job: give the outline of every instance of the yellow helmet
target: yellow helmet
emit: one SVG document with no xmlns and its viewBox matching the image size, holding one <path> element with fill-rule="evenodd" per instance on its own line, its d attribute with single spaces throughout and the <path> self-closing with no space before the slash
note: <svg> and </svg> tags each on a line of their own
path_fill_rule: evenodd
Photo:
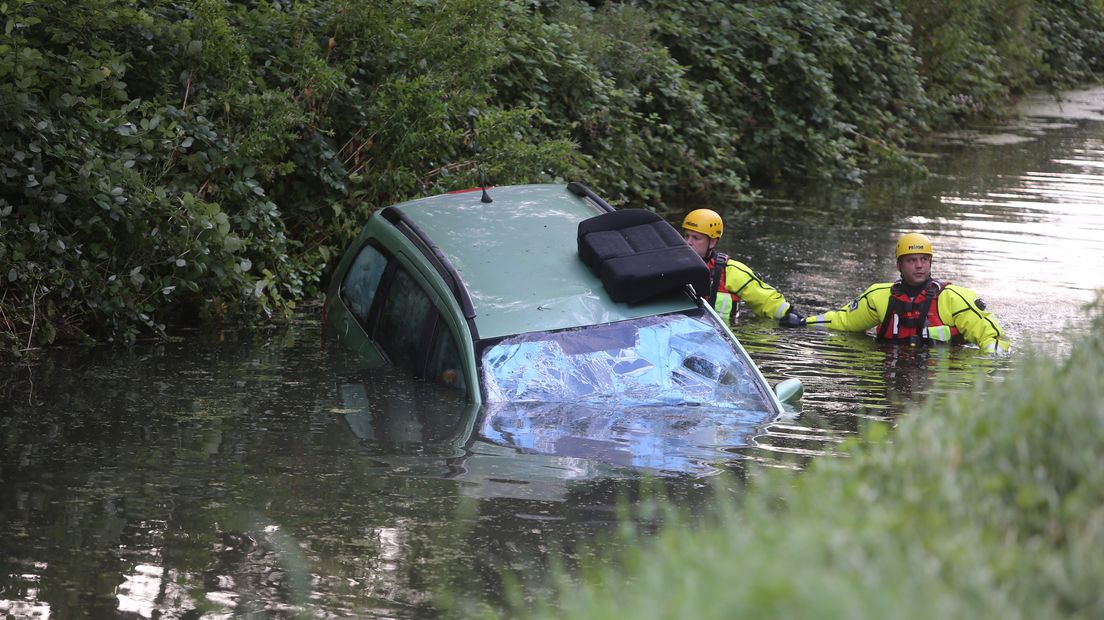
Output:
<svg viewBox="0 0 1104 620">
<path fill-rule="evenodd" d="M 705 235 L 711 238 L 716 239 L 721 237 L 723 233 L 723 221 L 719 214 L 712 210 L 708 209 L 697 209 L 690 212 L 686 215 L 682 224 L 682 228 L 691 230 Z"/>
<path fill-rule="evenodd" d="M 933 255 L 932 245 L 930 239 L 925 235 L 918 233 L 907 233 L 901 237 L 897 243 L 896 250 L 896 257 L 898 260 L 901 256 L 909 254 L 922 254 Z"/>
</svg>

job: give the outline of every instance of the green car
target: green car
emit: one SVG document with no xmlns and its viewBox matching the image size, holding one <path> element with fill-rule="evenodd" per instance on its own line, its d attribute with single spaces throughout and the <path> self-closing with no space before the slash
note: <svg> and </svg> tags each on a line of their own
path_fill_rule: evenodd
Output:
<svg viewBox="0 0 1104 620">
<path fill-rule="evenodd" d="M 475 407 L 498 404 L 575 404 L 588 407 L 706 406 L 736 408 L 761 415 L 766 422 L 792 408 L 802 394 L 800 380 L 785 379 L 773 390 L 728 327 L 695 292 L 708 285 L 708 272 L 672 227 L 644 209 L 614 209 L 581 183 L 479 188 L 400 203 L 375 212 L 336 268 L 324 310 L 325 333 L 370 366 L 390 365 L 420 380 L 449 387 Z"/>
</svg>

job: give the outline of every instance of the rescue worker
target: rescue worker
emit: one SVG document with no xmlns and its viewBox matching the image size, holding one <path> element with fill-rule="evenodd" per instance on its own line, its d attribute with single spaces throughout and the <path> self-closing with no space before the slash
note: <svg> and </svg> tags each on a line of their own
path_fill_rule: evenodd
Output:
<svg viewBox="0 0 1104 620">
<path fill-rule="evenodd" d="M 682 224 L 683 236 L 688 245 L 704 260 L 711 273 L 709 301 L 724 320 L 733 322 L 738 314 L 738 305 L 741 300 L 757 315 L 780 320 L 780 324 L 791 326 L 804 325 L 805 316 L 788 303 L 782 294 L 760 278 L 747 266 L 716 250 L 716 246 L 723 233 L 723 221 L 719 214 L 709 209 L 696 209 L 686 215 Z"/>
<path fill-rule="evenodd" d="M 896 247 L 896 264 L 901 278 L 895 282 L 873 284 L 848 305 L 836 310 L 809 317 L 802 324 L 850 332 L 861 332 L 877 326 L 876 338 L 883 341 L 906 342 L 912 344 L 939 342 L 959 343 L 970 342 L 989 352 L 1008 352 L 1011 347 L 1010 341 L 978 295 L 967 288 L 931 278 L 933 252 L 931 240 L 924 235 L 912 232 L 901 236 Z"/>
</svg>

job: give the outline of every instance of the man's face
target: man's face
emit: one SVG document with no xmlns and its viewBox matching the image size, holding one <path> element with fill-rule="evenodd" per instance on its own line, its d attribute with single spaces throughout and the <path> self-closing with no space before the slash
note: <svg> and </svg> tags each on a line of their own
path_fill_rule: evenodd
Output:
<svg viewBox="0 0 1104 620">
<path fill-rule="evenodd" d="M 716 245 L 716 240 L 712 239 L 707 235 L 687 229 L 683 229 L 683 236 L 688 245 L 704 260 L 708 253 Z"/>
<path fill-rule="evenodd" d="M 903 282 L 908 285 L 913 286 L 922 284 L 929 279 L 931 270 L 931 256 L 927 254 L 907 254 L 901 256 L 897 262 L 899 271 Z"/>
</svg>

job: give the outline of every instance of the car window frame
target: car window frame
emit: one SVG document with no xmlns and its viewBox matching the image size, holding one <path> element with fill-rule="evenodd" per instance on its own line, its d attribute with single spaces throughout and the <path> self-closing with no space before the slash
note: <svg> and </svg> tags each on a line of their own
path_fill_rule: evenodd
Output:
<svg viewBox="0 0 1104 620">
<path fill-rule="evenodd" d="M 420 272 L 412 265 L 408 265 L 400 258 L 400 254 L 390 250 L 375 238 L 369 238 L 357 252 L 357 256 L 368 248 L 375 250 L 385 259 L 386 263 L 372 297 L 372 301 L 364 321 L 354 318 L 365 337 L 379 353 L 384 362 L 389 366 L 400 369 L 405 365 L 396 364 L 391 352 L 385 347 L 378 334 L 385 308 L 395 293 L 400 270 L 406 273 L 411 283 L 428 304 L 428 311 L 421 325 L 411 331 L 417 334 L 416 349 L 411 366 L 408 370 L 414 379 L 449 386 L 437 377 L 427 377 L 436 335 L 443 329 L 452 340 L 452 347 L 456 354 L 458 365 L 457 374 L 464 379 L 451 386 L 461 390 L 467 399 L 473 399 L 473 389 L 468 384 L 459 336 L 446 319 L 436 299 L 435 291 L 422 280 Z M 348 309 L 349 304 L 345 295 L 343 282 L 340 291 L 342 301 Z"/>
</svg>

